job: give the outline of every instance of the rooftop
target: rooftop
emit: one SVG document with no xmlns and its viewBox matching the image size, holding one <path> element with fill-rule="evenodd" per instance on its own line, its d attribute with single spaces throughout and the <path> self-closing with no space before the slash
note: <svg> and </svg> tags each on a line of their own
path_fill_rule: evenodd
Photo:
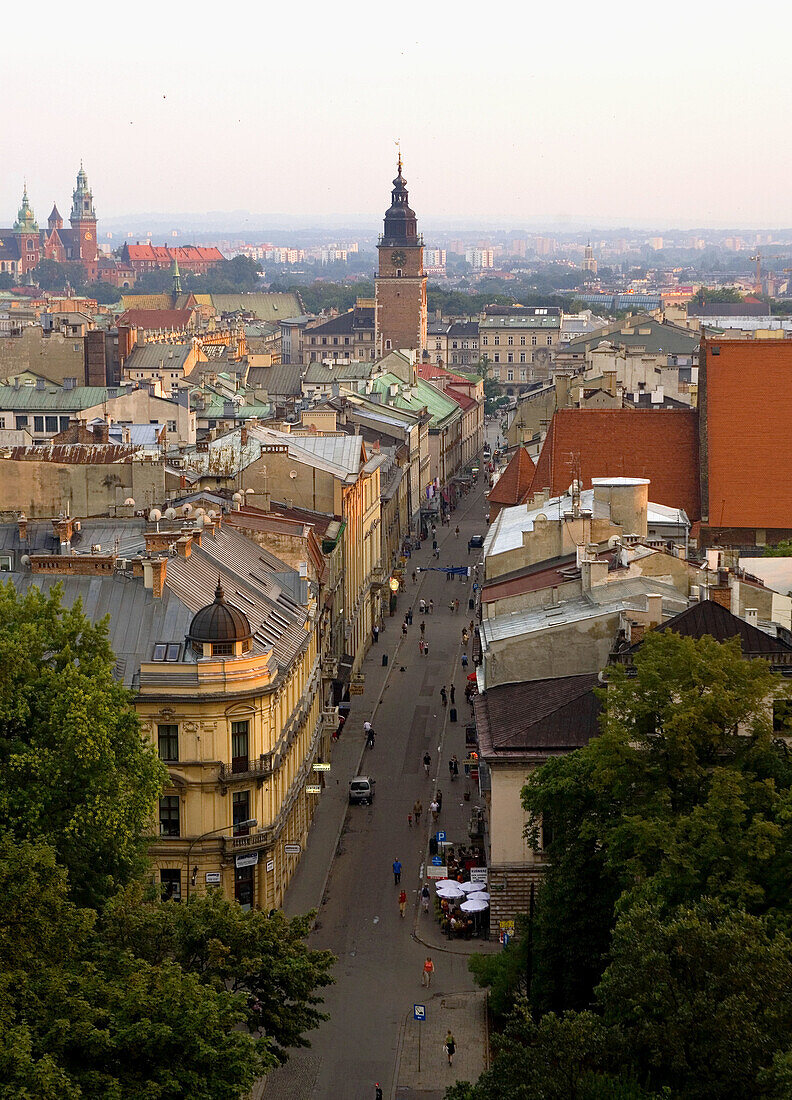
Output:
<svg viewBox="0 0 792 1100">
<path fill-rule="evenodd" d="M 586 674 L 497 685 L 474 697 L 474 708 L 481 755 L 484 759 L 518 757 L 528 754 L 571 751 L 584 745 L 599 732 L 598 719 L 600 704 L 594 692 L 599 680 L 598 673 Z"/>
<path fill-rule="evenodd" d="M 510 460 L 506 468 L 487 496 L 488 502 L 508 506 L 523 504 L 529 495 L 535 471 L 535 466 L 526 448 L 519 446 Z"/>
</svg>

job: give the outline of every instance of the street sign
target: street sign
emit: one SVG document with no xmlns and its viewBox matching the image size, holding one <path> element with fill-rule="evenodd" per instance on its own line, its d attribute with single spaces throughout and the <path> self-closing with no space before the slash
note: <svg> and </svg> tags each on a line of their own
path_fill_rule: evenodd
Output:
<svg viewBox="0 0 792 1100">
<path fill-rule="evenodd" d="M 501 931 L 514 933 L 515 924 L 514 920 L 500 920 L 499 923 L 499 927 Z"/>
<path fill-rule="evenodd" d="M 298 843 L 286 843 L 284 846 L 284 852 L 287 854 L 299 854 L 301 851 L 301 845 Z"/>
<path fill-rule="evenodd" d="M 364 694 L 364 687 L 362 684 L 358 684 L 352 683 L 349 688 L 350 695 L 360 695 Z"/>
<path fill-rule="evenodd" d="M 429 865 L 426 869 L 427 878 L 433 879 L 446 878 L 448 875 L 447 866 Z"/>
<path fill-rule="evenodd" d="M 438 831 L 436 834 L 437 843 L 441 843 L 446 841 L 446 835 L 447 835 L 445 831 Z"/>
<path fill-rule="evenodd" d="M 235 864 L 236 868 L 241 868 L 258 865 L 259 853 L 256 851 L 236 855 L 235 860 Z"/>
<path fill-rule="evenodd" d="M 317 795 L 321 794 L 321 786 L 317 785 L 306 785 L 305 790 L 307 794 Z"/>
<path fill-rule="evenodd" d="M 207 885 L 221 885 L 221 872 L 205 872 L 205 881 Z"/>
<path fill-rule="evenodd" d="M 312 765 L 312 770 L 318 772 L 325 771 L 330 771 L 331 767 L 330 763 L 323 763 L 317 762 Z"/>
<path fill-rule="evenodd" d="M 419 1004 L 414 1004 L 414 1019 L 420 1021 L 424 1021 L 426 1018 L 426 1009 L 425 1005 Z"/>
<path fill-rule="evenodd" d="M 275 863 L 274 859 L 271 859 L 266 862 L 266 872 L 269 873 L 274 871 L 275 867 Z"/>
<path fill-rule="evenodd" d="M 432 856 L 432 866 L 441 866 L 443 862 L 442 857 L 438 856 Z"/>
<path fill-rule="evenodd" d="M 482 868 L 475 867 L 470 869 L 470 882 L 486 883 L 488 875 L 486 867 Z"/>
</svg>

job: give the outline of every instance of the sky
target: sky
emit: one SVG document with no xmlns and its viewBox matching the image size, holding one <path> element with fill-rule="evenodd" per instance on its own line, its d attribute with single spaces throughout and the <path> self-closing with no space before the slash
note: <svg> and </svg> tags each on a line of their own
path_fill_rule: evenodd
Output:
<svg viewBox="0 0 792 1100">
<path fill-rule="evenodd" d="M 171 4 L 141 0 L 131 7 L 86 0 L 69 7 L 46 0 L 32 7 L 25 48 L 4 51 L 0 129 L 0 224 L 12 224 L 25 178 L 39 223 L 45 222 L 54 199 L 66 218 L 81 157 L 84 162 L 100 219 L 147 213 L 241 211 L 320 222 L 323 216 L 379 221 L 387 204 L 399 138 L 412 204 L 423 224 L 446 221 L 650 226 L 792 226 L 789 40 L 792 11 L 774 0 L 756 9 L 707 2 L 657 6 L 616 2 L 547 4 L 396 0 L 283 3 Z"/>
</svg>

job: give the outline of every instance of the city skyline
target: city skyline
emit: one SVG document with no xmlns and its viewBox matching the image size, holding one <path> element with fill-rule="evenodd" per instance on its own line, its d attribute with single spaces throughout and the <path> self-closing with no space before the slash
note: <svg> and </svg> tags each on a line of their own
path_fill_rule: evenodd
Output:
<svg viewBox="0 0 792 1100">
<path fill-rule="evenodd" d="M 655 15 L 616 4 L 606 25 L 591 27 L 588 9 L 572 4 L 562 29 L 551 14 L 509 10 L 481 36 L 479 11 L 470 4 L 427 10 L 411 2 L 374 17 L 357 1 L 335 11 L 313 10 L 297 34 L 284 13 L 243 10 L 233 34 L 244 28 L 244 47 L 212 53 L 205 28 L 144 2 L 141 19 L 130 25 L 103 15 L 95 4 L 36 47 L 68 126 L 52 126 L 49 100 L 30 96 L 31 71 L 24 51 L 9 57 L 0 206 L 15 210 L 25 178 L 38 217 L 65 198 L 81 158 L 95 188 L 100 221 L 146 212 L 252 211 L 255 218 L 379 220 L 401 138 L 406 176 L 426 226 L 442 219 L 547 224 L 762 228 L 792 224 L 786 173 L 792 150 L 775 73 L 783 71 L 786 11 L 778 8 L 769 40 L 756 25 L 721 15 L 715 27 L 704 11 L 687 11 L 682 26 L 659 27 Z M 153 49 L 146 15 L 156 12 L 160 49 Z M 58 17 L 49 1 L 40 10 Z"/>
</svg>

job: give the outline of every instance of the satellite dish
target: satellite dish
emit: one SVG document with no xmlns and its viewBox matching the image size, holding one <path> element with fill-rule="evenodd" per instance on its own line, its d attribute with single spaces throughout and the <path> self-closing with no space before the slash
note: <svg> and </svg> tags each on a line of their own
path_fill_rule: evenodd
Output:
<svg viewBox="0 0 792 1100">
<path fill-rule="evenodd" d="M 21 556 L 20 560 L 20 564 L 27 568 L 31 563 L 31 559 L 29 555 L 26 554 Z"/>
<path fill-rule="evenodd" d="M 186 502 L 181 509 L 183 516 L 188 516 L 192 513 L 193 509 L 192 505 Z"/>
<path fill-rule="evenodd" d="M 195 524 L 196 527 L 201 528 L 205 525 L 205 517 L 202 513 L 196 517 Z"/>
<path fill-rule="evenodd" d="M 164 518 L 169 520 L 174 519 L 176 515 L 176 510 L 172 507 L 168 507 L 164 513 Z"/>
<path fill-rule="evenodd" d="M 296 479 L 298 475 L 296 470 L 291 470 L 289 473 L 289 477 L 292 479 Z"/>
<path fill-rule="evenodd" d="M 217 517 L 217 513 L 216 510 L 212 509 L 208 511 L 208 518 L 213 520 Z"/>
<path fill-rule="evenodd" d="M 235 492 L 232 497 L 233 501 L 240 503 L 243 501 L 243 495 L 239 492 Z"/>
<path fill-rule="evenodd" d="M 162 517 L 160 510 L 156 508 L 152 508 L 149 513 L 149 520 L 155 522 L 159 521 Z"/>
<path fill-rule="evenodd" d="M 130 507 L 134 507 L 135 505 L 135 501 L 133 498 L 129 497 L 124 501 L 124 505 Z"/>
<path fill-rule="evenodd" d="M 618 546 L 621 546 L 622 541 L 621 536 L 617 535 L 611 535 L 608 540 L 608 546 L 611 550 Z"/>
</svg>

